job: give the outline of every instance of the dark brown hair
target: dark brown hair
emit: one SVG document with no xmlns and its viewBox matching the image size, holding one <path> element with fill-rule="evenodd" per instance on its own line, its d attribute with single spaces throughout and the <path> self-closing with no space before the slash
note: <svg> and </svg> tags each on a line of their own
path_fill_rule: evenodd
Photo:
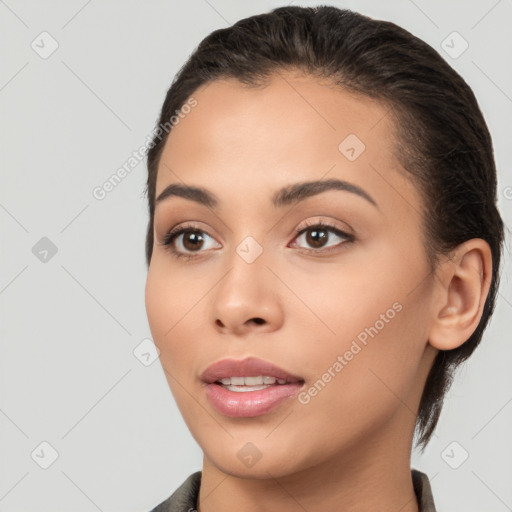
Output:
<svg viewBox="0 0 512 512">
<path fill-rule="evenodd" d="M 404 29 L 392 23 L 373 19 L 355 12 L 322 5 L 317 7 L 279 7 L 268 13 L 248 17 L 227 28 L 216 30 L 204 38 L 176 75 L 166 95 L 158 123 L 162 125 L 175 115 L 198 87 L 220 78 L 233 78 L 248 86 L 264 85 L 267 79 L 281 70 L 297 70 L 327 80 L 343 89 L 380 101 L 387 106 L 395 128 L 395 154 L 421 192 L 424 200 L 423 219 L 427 254 L 434 270 L 439 255 L 447 255 L 460 244 L 472 238 L 483 238 L 492 250 L 492 283 L 478 327 L 466 342 L 454 350 L 439 351 L 428 376 L 420 404 L 416 425 L 419 445 L 423 450 L 431 437 L 439 419 L 444 397 L 452 382 L 454 370 L 473 353 L 480 341 L 494 308 L 498 284 L 504 225 L 496 206 L 496 173 L 491 137 L 473 92 L 460 75 L 430 46 Z M 153 246 L 153 224 L 157 170 L 167 134 L 160 138 L 154 136 L 148 155 L 148 174 L 147 185 L 149 220 L 146 242 L 146 262 L 149 267 Z"/>
</svg>

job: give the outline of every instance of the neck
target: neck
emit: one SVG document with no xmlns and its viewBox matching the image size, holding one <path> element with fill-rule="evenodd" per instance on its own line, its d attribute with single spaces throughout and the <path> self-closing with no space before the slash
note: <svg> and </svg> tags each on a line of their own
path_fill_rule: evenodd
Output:
<svg viewBox="0 0 512 512">
<path fill-rule="evenodd" d="M 202 478 L 197 508 L 199 512 L 213 512 L 219 510 L 226 512 L 244 511 L 249 512 L 294 512 L 301 510 L 312 512 L 352 512 L 364 510 L 378 510 L 382 512 L 418 512 L 418 505 L 412 482 L 410 463 L 414 417 L 409 408 L 401 407 L 387 425 L 340 453 L 335 453 L 332 458 L 317 465 L 290 474 L 276 476 L 280 469 L 269 465 L 257 479 L 223 472 L 205 456 L 203 462 Z M 408 425 L 404 430 L 404 422 Z"/>
</svg>

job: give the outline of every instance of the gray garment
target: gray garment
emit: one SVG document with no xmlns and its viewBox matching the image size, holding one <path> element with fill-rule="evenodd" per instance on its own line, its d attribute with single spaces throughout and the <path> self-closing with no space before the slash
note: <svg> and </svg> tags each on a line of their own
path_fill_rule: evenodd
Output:
<svg viewBox="0 0 512 512">
<path fill-rule="evenodd" d="M 196 512 L 197 500 L 201 481 L 202 471 L 197 471 L 189 476 L 175 491 L 172 495 L 160 504 L 150 512 Z M 419 507 L 419 512 L 436 512 L 429 480 L 426 474 L 414 469 L 411 470 L 414 490 L 416 495 Z"/>
</svg>

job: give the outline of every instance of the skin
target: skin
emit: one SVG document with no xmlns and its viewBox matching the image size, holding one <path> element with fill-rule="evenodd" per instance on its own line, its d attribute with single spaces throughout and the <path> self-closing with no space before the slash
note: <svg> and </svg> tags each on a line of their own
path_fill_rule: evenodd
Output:
<svg viewBox="0 0 512 512">
<path fill-rule="evenodd" d="M 421 221 L 422 197 L 394 156 L 393 126 L 385 106 L 298 73 L 279 72 L 266 87 L 248 88 L 233 80 L 218 80 L 194 92 L 198 105 L 173 128 L 164 148 L 157 176 L 156 195 L 173 182 L 209 188 L 219 199 L 219 207 L 212 209 L 181 197 L 171 197 L 157 204 L 155 214 L 155 243 L 146 286 L 146 306 L 149 323 L 171 391 L 186 423 L 204 453 L 201 488 L 197 507 L 200 512 L 227 511 L 355 511 L 368 510 L 418 512 L 411 476 L 410 455 L 417 410 L 425 381 L 438 349 L 452 349 L 464 342 L 477 326 L 490 282 L 490 250 L 481 239 L 465 242 L 432 273 L 425 251 Z M 228 357 L 258 356 L 304 378 L 307 391 L 350 347 L 357 335 L 374 324 L 396 302 L 403 307 L 307 405 L 291 398 L 269 413 L 254 418 L 230 418 L 219 413 L 207 400 L 200 374 L 212 363 Z M 334 178 L 342 179 L 365 190 L 378 206 L 351 192 L 330 190 L 283 208 L 273 208 L 270 199 L 277 189 L 299 182 Z M 193 260 L 178 259 L 161 243 L 169 229 L 191 221 L 203 231 L 204 243 L 194 254 L 193 244 L 184 245 L 186 234 L 175 240 L 175 249 L 197 255 Z M 310 231 L 298 236 L 293 232 L 321 220 L 353 235 L 352 243 L 327 230 L 328 240 L 316 247 Z M 349 161 L 337 147 L 348 134 L 355 134 L 367 147 L 355 161 Z M 249 235 L 264 249 L 261 255 L 250 265 L 236 253 L 237 246 Z M 251 441 L 262 455 L 251 468 L 243 464 L 236 453 Z"/>
</svg>

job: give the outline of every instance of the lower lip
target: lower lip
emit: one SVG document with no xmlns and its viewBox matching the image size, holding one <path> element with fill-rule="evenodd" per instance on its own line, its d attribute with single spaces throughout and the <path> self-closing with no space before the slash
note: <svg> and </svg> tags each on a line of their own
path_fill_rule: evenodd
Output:
<svg viewBox="0 0 512 512">
<path fill-rule="evenodd" d="M 272 410 L 289 398 L 295 396 L 303 385 L 303 382 L 292 383 L 279 385 L 273 385 L 261 390 L 241 392 L 230 391 L 218 384 L 212 383 L 206 385 L 206 393 L 210 402 L 218 411 L 226 416 L 233 417 L 252 417 L 264 414 Z"/>
</svg>

